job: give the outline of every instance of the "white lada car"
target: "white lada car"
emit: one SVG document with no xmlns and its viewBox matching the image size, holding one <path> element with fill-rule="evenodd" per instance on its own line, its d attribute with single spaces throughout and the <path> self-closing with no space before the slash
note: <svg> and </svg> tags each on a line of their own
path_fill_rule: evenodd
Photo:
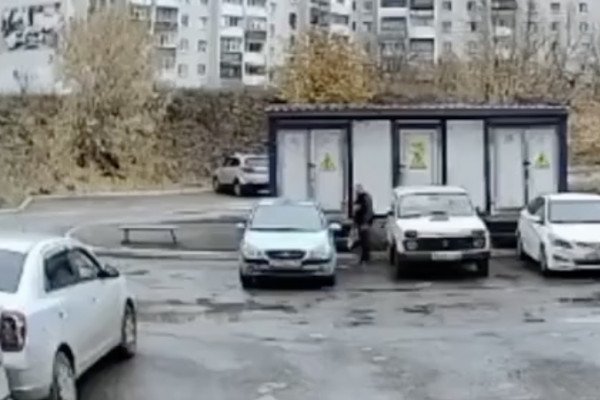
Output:
<svg viewBox="0 0 600 400">
<path fill-rule="evenodd" d="M 387 229 L 390 262 L 396 269 L 397 275 L 401 276 L 409 266 L 420 262 L 435 263 L 450 262 L 471 263 L 475 264 L 478 275 L 485 276 L 489 275 L 490 236 L 485 224 L 478 215 L 466 191 L 460 187 L 440 186 L 424 186 L 420 187 L 401 187 L 394 190 L 392 205 L 392 209 L 389 213 Z"/>
<path fill-rule="evenodd" d="M 522 211 L 518 222 L 517 235 L 517 251 L 521 259 L 531 258 L 539 264 L 542 274 L 547 275 L 556 271 L 565 271 L 595 269 L 600 269 L 600 195 L 579 193 L 559 193 L 540 196 L 533 199 Z"/>
</svg>

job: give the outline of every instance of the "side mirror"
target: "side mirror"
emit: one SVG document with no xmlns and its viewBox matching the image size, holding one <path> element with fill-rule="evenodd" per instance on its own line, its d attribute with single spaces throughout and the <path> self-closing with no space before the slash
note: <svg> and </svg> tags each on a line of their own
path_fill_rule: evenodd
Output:
<svg viewBox="0 0 600 400">
<path fill-rule="evenodd" d="M 482 209 L 478 206 L 475 209 L 475 210 L 478 216 L 480 216 L 484 215 L 484 213 Z"/>
<path fill-rule="evenodd" d="M 238 222 L 236 225 L 236 229 L 239 230 L 244 230 L 246 227 L 246 223 L 244 222 Z"/>
<path fill-rule="evenodd" d="M 391 209 L 387 211 L 386 215 L 390 217 L 393 216 L 393 210 Z"/>
<path fill-rule="evenodd" d="M 104 266 L 104 268 L 99 272 L 98 277 L 101 279 L 107 279 L 116 278 L 120 276 L 120 272 L 114 267 L 108 264 Z"/>
<path fill-rule="evenodd" d="M 333 222 L 329 224 L 329 230 L 334 232 L 338 232 L 342 230 L 342 226 L 338 223 L 337 222 Z"/>
</svg>

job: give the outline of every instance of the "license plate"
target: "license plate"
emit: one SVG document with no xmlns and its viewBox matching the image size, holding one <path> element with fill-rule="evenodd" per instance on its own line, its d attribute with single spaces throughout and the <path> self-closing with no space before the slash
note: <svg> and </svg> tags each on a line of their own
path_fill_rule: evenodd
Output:
<svg viewBox="0 0 600 400">
<path fill-rule="evenodd" d="M 435 252 L 433 253 L 432 254 L 432 260 L 437 261 L 450 261 L 459 260 L 463 257 L 460 253 L 452 252 Z"/>
<path fill-rule="evenodd" d="M 585 258 L 588 260 L 600 260 L 600 253 L 598 252 L 590 252 L 592 253 L 588 253 Z"/>
<path fill-rule="evenodd" d="M 271 265 L 276 268 L 291 269 L 299 268 L 301 267 L 301 263 L 297 261 L 277 261 L 273 260 L 272 262 L 271 260 Z"/>
</svg>

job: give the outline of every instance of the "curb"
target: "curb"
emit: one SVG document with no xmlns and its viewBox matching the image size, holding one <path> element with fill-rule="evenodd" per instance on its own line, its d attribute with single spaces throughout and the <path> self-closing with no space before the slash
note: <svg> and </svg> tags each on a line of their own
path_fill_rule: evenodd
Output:
<svg viewBox="0 0 600 400">
<path fill-rule="evenodd" d="M 60 200 L 72 200 L 98 198 L 106 198 L 137 197 L 141 196 L 154 197 L 183 194 L 200 194 L 210 192 L 212 189 L 208 187 L 201 187 L 199 188 L 156 190 L 123 191 L 107 192 L 95 192 L 75 194 L 38 195 L 28 196 L 16 207 L 12 208 L 4 208 L 0 209 L 0 214 L 8 214 L 21 212 L 27 208 L 33 201 Z"/>
<path fill-rule="evenodd" d="M 238 251 L 190 251 L 170 250 L 148 249 L 135 249 L 122 247 L 118 248 L 109 248 L 89 246 L 92 251 L 99 256 L 121 258 L 132 258 L 145 259 L 149 258 L 158 259 L 174 259 L 187 260 L 210 261 L 238 261 Z M 498 249 L 492 251 L 491 258 L 501 258 L 514 257 L 517 251 L 511 249 Z M 356 256 L 351 253 L 338 253 L 338 260 L 343 261 L 353 260 Z M 373 252 L 374 259 L 385 259 L 387 255 L 386 252 Z"/>
</svg>

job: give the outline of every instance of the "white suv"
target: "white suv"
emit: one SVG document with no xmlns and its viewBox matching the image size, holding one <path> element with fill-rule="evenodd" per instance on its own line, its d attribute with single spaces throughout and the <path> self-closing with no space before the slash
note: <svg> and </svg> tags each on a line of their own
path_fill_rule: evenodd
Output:
<svg viewBox="0 0 600 400">
<path fill-rule="evenodd" d="M 268 159 L 266 155 L 246 154 L 237 153 L 232 156 L 225 158 L 223 164 L 216 169 L 213 175 L 212 183 L 215 192 L 221 192 L 226 189 L 230 189 L 237 196 L 241 196 L 261 190 L 267 189 L 269 181 L 268 168 Z"/>
<path fill-rule="evenodd" d="M 490 235 L 484 223 L 478 215 L 472 204 L 466 191 L 460 187 L 440 186 L 424 186 L 422 187 L 402 187 L 395 190 L 387 227 L 390 261 L 396 268 L 397 275 L 402 275 L 408 266 L 422 262 L 450 262 L 475 263 L 479 276 L 487 276 L 489 272 L 490 242 Z"/>
<path fill-rule="evenodd" d="M 125 280 L 114 267 L 102 265 L 87 249 L 77 242 L 66 238 L 26 236 L 0 237 L 0 304 L 2 308 L 0 323 L 0 340 L 12 394 L 15 399 L 77 399 L 76 379 L 102 357 L 116 347 L 126 358 L 135 355 L 137 339 L 136 310 L 133 298 L 128 292 Z"/>
</svg>

